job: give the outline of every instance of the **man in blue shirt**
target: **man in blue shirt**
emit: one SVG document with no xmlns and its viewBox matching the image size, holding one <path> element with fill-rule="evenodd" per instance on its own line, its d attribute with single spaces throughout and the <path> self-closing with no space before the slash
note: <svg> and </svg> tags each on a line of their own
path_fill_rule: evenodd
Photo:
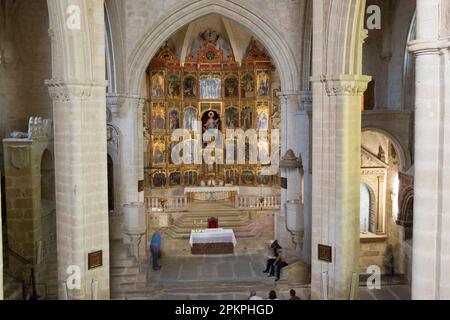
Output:
<svg viewBox="0 0 450 320">
<path fill-rule="evenodd" d="M 159 230 L 156 230 L 151 239 L 150 247 L 152 256 L 152 266 L 154 271 L 158 271 L 162 268 L 161 267 L 158 263 L 159 257 L 160 259 L 161 247 L 161 234 Z"/>
</svg>

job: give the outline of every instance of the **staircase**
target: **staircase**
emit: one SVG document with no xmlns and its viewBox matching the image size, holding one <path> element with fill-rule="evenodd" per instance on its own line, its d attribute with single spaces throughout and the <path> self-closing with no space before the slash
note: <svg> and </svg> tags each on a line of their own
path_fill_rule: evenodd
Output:
<svg viewBox="0 0 450 320">
<path fill-rule="evenodd" d="M 4 299 L 7 300 L 23 300 L 23 289 L 22 282 L 12 276 L 7 272 L 4 272 L 3 276 L 4 286 Z"/>
<path fill-rule="evenodd" d="M 165 231 L 166 235 L 173 239 L 189 239 L 193 229 L 198 228 L 201 222 L 202 229 L 207 226 L 207 222 L 210 217 L 217 217 L 219 220 L 219 224 L 220 228 L 228 229 L 232 229 L 235 233 L 236 238 L 245 239 L 258 238 L 260 231 L 266 227 L 266 223 L 251 218 L 252 211 L 238 210 L 231 206 L 215 204 L 199 204 L 197 205 L 192 205 L 188 212 L 180 212 L 174 214 L 175 219 Z"/>
<path fill-rule="evenodd" d="M 147 283 L 147 275 L 148 263 L 145 258 L 140 259 L 140 261 L 130 255 L 129 246 L 124 244 L 120 238 L 116 240 L 112 240 L 110 245 L 111 263 L 110 271 L 111 291 L 111 300 L 117 300 L 126 299 L 138 295 L 144 297 L 148 296 Z"/>
</svg>

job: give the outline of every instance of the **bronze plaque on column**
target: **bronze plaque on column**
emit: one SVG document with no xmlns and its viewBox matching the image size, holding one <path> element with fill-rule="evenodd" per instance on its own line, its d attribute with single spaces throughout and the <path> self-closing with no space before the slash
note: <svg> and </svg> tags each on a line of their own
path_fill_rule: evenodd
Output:
<svg viewBox="0 0 450 320">
<path fill-rule="evenodd" d="M 318 259 L 325 262 L 332 263 L 332 247 L 323 245 L 319 245 L 318 248 Z"/>
<path fill-rule="evenodd" d="M 89 253 L 88 256 L 88 270 L 90 270 L 98 268 L 103 266 L 103 252 L 101 251 L 96 251 L 98 252 Z"/>
</svg>

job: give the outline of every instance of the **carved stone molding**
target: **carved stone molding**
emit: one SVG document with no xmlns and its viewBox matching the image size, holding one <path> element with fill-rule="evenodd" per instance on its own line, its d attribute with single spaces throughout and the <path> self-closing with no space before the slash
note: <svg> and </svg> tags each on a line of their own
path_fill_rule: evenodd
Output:
<svg viewBox="0 0 450 320">
<path fill-rule="evenodd" d="M 9 146 L 10 152 L 10 162 L 13 167 L 19 170 L 29 166 L 30 162 L 29 146 Z"/>
<path fill-rule="evenodd" d="M 367 89 L 368 85 L 372 78 L 370 76 L 358 75 L 341 75 L 337 76 L 323 76 L 320 81 L 325 84 L 325 88 L 329 96 L 362 96 Z"/>
<path fill-rule="evenodd" d="M 85 101 L 91 99 L 91 97 L 96 96 L 105 90 L 107 83 L 106 81 L 86 81 L 68 80 L 68 81 L 56 79 L 52 79 L 45 82 L 48 88 L 50 96 L 54 102 L 58 102 L 67 103 L 72 102 L 76 100 L 80 100 Z"/>
<path fill-rule="evenodd" d="M 305 111 L 311 112 L 312 110 L 313 100 L 313 96 L 311 91 L 302 91 L 300 94 L 301 108 Z"/>
<path fill-rule="evenodd" d="M 450 39 L 441 39 L 439 40 L 431 41 L 427 41 L 415 40 L 410 42 L 408 46 L 408 51 L 418 56 L 423 55 L 437 55 L 441 54 L 444 50 L 448 50 L 450 47 Z"/>
<path fill-rule="evenodd" d="M 144 108 L 147 98 L 137 95 L 115 94 L 108 94 L 106 98 L 108 108 L 111 112 L 114 118 L 120 118 L 124 109 L 124 106 L 128 103 L 129 110 L 135 109 L 142 112 Z"/>
<path fill-rule="evenodd" d="M 285 91 L 281 92 L 278 92 L 277 95 L 279 97 L 282 108 L 284 106 L 291 108 L 291 107 L 300 108 L 301 95 L 301 91 Z"/>
</svg>

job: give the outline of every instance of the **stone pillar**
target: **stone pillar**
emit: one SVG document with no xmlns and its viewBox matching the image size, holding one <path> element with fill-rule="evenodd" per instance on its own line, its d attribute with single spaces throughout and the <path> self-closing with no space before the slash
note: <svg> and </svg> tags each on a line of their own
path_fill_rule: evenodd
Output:
<svg viewBox="0 0 450 320">
<path fill-rule="evenodd" d="M 298 124 L 296 121 L 296 116 L 300 106 L 300 92 L 281 92 L 279 94 L 282 114 L 281 133 L 281 157 L 283 157 L 289 149 L 293 150 L 296 156 L 299 157 L 300 153 L 300 145 L 297 140 L 297 133 Z M 289 201 L 296 201 L 301 200 L 301 195 L 300 184 L 301 186 L 300 174 L 298 170 L 291 170 L 281 169 L 281 177 L 287 179 L 287 189 L 281 189 L 281 201 L 282 207 L 279 214 L 276 219 L 276 237 L 282 246 L 293 247 L 292 238 L 287 229 L 286 222 L 286 217 L 285 204 Z M 301 255 L 300 248 L 296 248 L 299 250 L 298 254 Z"/>
<path fill-rule="evenodd" d="M 303 204 L 304 202 L 303 210 L 305 230 L 303 242 L 303 262 L 311 265 L 311 256 L 312 206 L 312 164 L 311 162 L 312 156 L 311 152 L 312 148 L 311 140 L 312 124 L 312 92 L 308 91 L 303 91 L 300 96 L 301 102 L 301 107 L 297 114 L 297 141 L 302 159 L 304 171 L 303 192 Z"/>
<path fill-rule="evenodd" d="M 120 180 L 122 184 L 120 188 L 121 192 L 121 207 L 126 204 L 138 202 L 143 202 L 143 193 L 140 194 L 138 188 L 139 181 L 144 180 L 144 139 L 143 110 L 145 103 L 145 99 L 139 96 L 125 95 L 115 95 L 108 95 L 108 105 L 113 115 L 112 124 L 121 132 L 121 138 L 119 148 L 120 169 L 121 175 Z"/>
<path fill-rule="evenodd" d="M 379 235 L 386 235 L 385 220 L 385 176 L 379 176 L 377 177 L 378 183 L 378 196 L 377 213 L 376 230 L 376 234 Z"/>
<path fill-rule="evenodd" d="M 54 107 L 55 174 L 57 225 L 58 266 L 59 297 L 63 297 L 63 282 L 80 276 L 81 286 L 69 291 L 69 299 L 81 300 L 92 299 L 91 284 L 93 280 L 99 281 L 99 288 L 98 295 L 99 299 L 109 299 L 109 250 L 107 164 L 106 105 L 105 95 L 106 81 L 99 80 L 90 82 L 51 80 L 47 82 Z M 103 265 L 89 271 L 88 264 L 88 254 L 102 250 Z M 69 278 L 70 274 L 75 277 Z"/>
<path fill-rule="evenodd" d="M 3 239 L 2 237 L 3 233 L 2 229 L 0 229 L 0 300 L 2 300 L 4 299 L 3 295 L 4 293 L 3 282 Z M 1 195 L 0 197 L 0 228 L 2 225 L 2 214 L 1 210 L 2 206 L 1 199 Z M 1 187 L 2 187 L 0 183 L 0 196 L 1 194 Z M 0 178 L 1 176 L 1 170 L 0 172 Z"/>
<path fill-rule="evenodd" d="M 415 103 L 416 107 L 415 124 L 415 179 L 413 253 L 412 284 L 412 297 L 417 300 L 428 299 L 450 299 L 450 197 L 450 179 L 450 114 L 450 60 L 448 34 L 443 27 L 450 24 L 448 15 L 440 16 L 440 12 L 448 5 L 448 1 L 440 0 L 417 0 L 417 40 L 410 42 L 410 51 L 416 54 L 416 92 Z"/>
<path fill-rule="evenodd" d="M 353 272 L 359 275 L 359 250 L 360 234 L 359 225 L 360 208 L 361 144 L 361 109 L 362 97 L 367 87 L 370 77 L 357 75 L 336 75 L 313 80 L 313 177 L 312 266 L 312 299 L 321 299 L 321 276 L 322 272 L 328 272 L 328 298 L 340 300 L 349 299 Z M 318 252 L 319 245 L 331 246 L 332 250 L 332 263 L 319 261 Z"/>
</svg>

